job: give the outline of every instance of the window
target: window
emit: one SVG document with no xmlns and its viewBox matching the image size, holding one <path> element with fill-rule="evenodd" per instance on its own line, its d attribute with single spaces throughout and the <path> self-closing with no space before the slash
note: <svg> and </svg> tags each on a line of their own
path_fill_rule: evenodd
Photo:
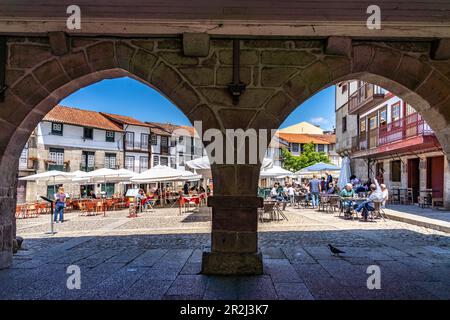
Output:
<svg viewBox="0 0 450 320">
<path fill-rule="evenodd" d="M 387 123 L 387 108 L 386 106 L 384 107 L 380 110 L 380 125 L 383 125 Z"/>
<path fill-rule="evenodd" d="M 369 118 L 369 130 L 371 130 L 376 129 L 378 125 L 377 124 L 377 115 L 375 115 Z"/>
<path fill-rule="evenodd" d="M 360 126 L 360 132 L 363 133 L 366 131 L 366 121 L 364 117 L 363 119 L 361 119 L 359 124 Z"/>
<path fill-rule="evenodd" d="M 153 166 L 155 166 L 159 165 L 159 157 L 158 156 L 154 156 L 153 159 Z"/>
<path fill-rule="evenodd" d="M 83 139 L 87 139 L 92 140 L 93 138 L 93 128 L 89 128 L 85 127 L 83 129 Z"/>
<path fill-rule="evenodd" d="M 151 134 L 150 138 L 151 140 L 151 145 L 157 145 L 157 135 L 155 134 Z"/>
<path fill-rule="evenodd" d="M 172 168 L 176 169 L 176 159 L 175 158 L 171 158 L 170 164 Z"/>
<path fill-rule="evenodd" d="M 391 161 L 391 181 L 394 182 L 401 182 L 401 161 L 399 160 L 393 160 L 395 161 Z"/>
<path fill-rule="evenodd" d="M 132 171 L 134 171 L 134 167 L 135 161 L 134 156 L 126 156 L 125 159 L 125 169 Z"/>
<path fill-rule="evenodd" d="M 141 156 L 140 159 L 140 172 L 144 172 L 144 171 L 148 170 L 148 157 L 144 156 Z"/>
<path fill-rule="evenodd" d="M 297 143 L 293 143 L 292 146 L 292 152 L 299 152 L 299 144 Z"/>
<path fill-rule="evenodd" d="M 160 157 L 160 164 L 163 166 L 168 166 L 169 162 L 168 163 L 168 158 L 166 157 Z"/>
<path fill-rule="evenodd" d="M 105 166 L 103 167 L 111 169 L 116 169 L 116 154 L 110 153 L 105 153 Z"/>
<path fill-rule="evenodd" d="M 344 94 L 346 93 L 347 89 L 347 84 L 343 84 L 341 87 L 341 93 Z"/>
<path fill-rule="evenodd" d="M 184 137 L 182 136 L 180 136 L 178 140 L 178 141 L 181 145 L 183 142 Z"/>
<path fill-rule="evenodd" d="M 93 152 L 82 151 L 82 156 L 80 170 L 85 171 L 91 171 L 95 169 L 95 153 Z"/>
<path fill-rule="evenodd" d="M 58 165 L 63 165 L 64 163 L 64 149 L 49 148 L 49 160 L 55 164 Z"/>
<path fill-rule="evenodd" d="M 109 142 L 114 142 L 115 140 L 115 133 L 116 132 L 112 131 L 107 130 L 106 133 L 106 141 Z"/>
<path fill-rule="evenodd" d="M 342 133 L 345 133 L 347 130 L 347 116 L 343 116 L 342 119 Z"/>
<path fill-rule="evenodd" d="M 28 144 L 27 142 L 23 150 L 22 151 L 19 161 L 19 168 L 24 168 L 25 170 L 28 166 Z"/>
<path fill-rule="evenodd" d="M 324 152 L 325 150 L 325 145 L 323 144 L 318 144 L 318 152 Z"/>
<path fill-rule="evenodd" d="M 141 150 L 145 150 L 144 151 L 148 150 L 149 146 L 149 134 L 143 133 L 141 135 Z"/>
<path fill-rule="evenodd" d="M 134 149 L 134 132 L 126 132 L 125 135 L 125 148 L 128 149 Z"/>
<path fill-rule="evenodd" d="M 412 114 L 416 113 L 416 111 L 411 105 L 407 104 L 406 107 L 406 114 L 407 116 Z"/>
<path fill-rule="evenodd" d="M 63 135 L 63 124 L 61 123 L 52 123 L 51 126 L 51 134 L 56 135 Z"/>
<path fill-rule="evenodd" d="M 49 164 L 47 170 L 58 170 L 62 171 L 64 168 L 64 149 L 50 148 L 49 151 Z"/>
<path fill-rule="evenodd" d="M 400 119 L 400 101 L 393 105 L 392 104 L 391 111 L 391 115 L 392 121 L 396 121 Z"/>
</svg>

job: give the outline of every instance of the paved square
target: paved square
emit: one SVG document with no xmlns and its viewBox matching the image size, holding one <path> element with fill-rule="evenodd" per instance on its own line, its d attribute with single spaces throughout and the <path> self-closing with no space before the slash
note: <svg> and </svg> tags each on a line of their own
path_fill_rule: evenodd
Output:
<svg viewBox="0 0 450 320">
<path fill-rule="evenodd" d="M 264 258 L 264 275 L 247 277 L 227 277 L 205 276 L 200 274 L 202 250 L 209 247 L 210 217 L 208 211 L 179 215 L 178 209 L 157 209 L 133 219 L 126 218 L 127 211 L 110 212 L 106 216 L 82 217 L 76 212 L 66 214 L 67 222 L 54 226 L 57 233 L 53 236 L 44 233 L 49 230 L 49 215 L 33 219 L 19 220 L 17 234 L 25 238 L 24 245 L 26 249 L 15 255 L 13 268 L 0 271 L 0 299 L 377 299 L 450 299 L 450 239 L 448 234 L 392 220 L 371 222 L 347 221 L 335 214 L 329 214 L 306 209 L 295 209 L 287 207 L 288 221 L 260 223 L 259 246 Z M 68 290 L 66 268 L 73 263 L 81 268 L 81 290 Z M 378 265 L 381 271 L 381 290 L 367 290 L 367 267 L 371 265 Z M 346 252 L 340 257 L 333 256 L 327 248 L 328 242 Z"/>
</svg>

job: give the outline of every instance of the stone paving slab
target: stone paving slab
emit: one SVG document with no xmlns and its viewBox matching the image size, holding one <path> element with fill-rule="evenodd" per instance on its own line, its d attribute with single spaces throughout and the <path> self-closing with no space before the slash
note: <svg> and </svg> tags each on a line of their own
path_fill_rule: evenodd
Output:
<svg viewBox="0 0 450 320">
<path fill-rule="evenodd" d="M 24 246 L 29 250 L 19 252 L 15 257 L 12 268 L 0 271 L 0 299 L 247 299 L 449 299 L 450 283 L 450 239 L 447 234 L 434 230 L 390 220 L 367 224 L 342 219 L 336 215 L 289 208 L 286 212 L 290 222 L 264 223 L 264 231 L 259 233 L 259 246 L 263 254 L 264 274 L 260 276 L 246 277 L 227 277 L 205 276 L 200 274 L 202 251 L 210 246 L 209 222 L 188 219 L 193 226 L 190 233 L 186 233 L 186 216 L 179 216 L 177 211 L 157 211 L 154 216 L 144 216 L 132 222 L 137 225 L 141 221 L 145 228 L 128 228 L 131 220 L 114 211 L 110 216 L 93 218 L 107 222 L 90 230 L 82 229 L 77 237 L 77 228 L 92 225 L 87 217 L 71 216 L 65 227 L 54 236 L 36 233 L 33 224 L 40 231 L 39 217 L 32 223 L 20 221 L 30 233 L 22 233 L 25 239 Z M 69 264 L 77 264 L 81 267 L 82 290 L 69 290 L 66 285 L 67 277 L 66 269 Z M 369 290 L 366 285 L 369 265 L 378 265 L 381 270 L 381 290 Z M 338 257 L 332 255 L 327 246 L 328 242 L 346 252 Z M 79 220 L 88 222 L 70 224 Z"/>
</svg>

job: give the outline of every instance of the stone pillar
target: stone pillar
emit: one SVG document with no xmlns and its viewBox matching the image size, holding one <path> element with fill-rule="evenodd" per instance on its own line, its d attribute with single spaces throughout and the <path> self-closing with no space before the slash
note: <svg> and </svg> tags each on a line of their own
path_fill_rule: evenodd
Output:
<svg viewBox="0 0 450 320">
<path fill-rule="evenodd" d="M 18 159 L 14 159 L 11 157 L 3 156 L 0 161 L 0 241 L 0 269 L 9 268 L 12 264 L 12 245 L 16 230 L 15 219 L 16 191 L 17 181 Z"/>
<path fill-rule="evenodd" d="M 257 189 L 260 165 L 253 165 L 237 164 L 233 165 L 212 165 L 214 186 L 213 195 L 208 201 L 208 205 L 212 207 L 212 219 L 211 252 L 203 252 L 202 273 L 206 274 L 227 275 L 248 275 L 263 274 L 262 254 L 258 252 L 257 229 L 258 219 L 257 208 L 262 206 L 262 198 L 257 198 Z"/>
<path fill-rule="evenodd" d="M 444 206 L 445 208 L 450 210 L 450 159 L 448 156 L 444 156 L 444 189 L 443 193 Z"/>
</svg>

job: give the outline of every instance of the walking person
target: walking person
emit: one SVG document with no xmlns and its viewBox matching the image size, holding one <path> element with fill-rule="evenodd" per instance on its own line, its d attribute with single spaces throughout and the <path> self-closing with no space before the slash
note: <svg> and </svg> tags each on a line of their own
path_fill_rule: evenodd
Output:
<svg viewBox="0 0 450 320">
<path fill-rule="evenodd" d="M 313 179 L 309 181 L 309 186 L 312 204 L 313 209 L 317 208 L 319 204 L 319 194 L 321 191 L 321 181 L 318 180 L 316 176 L 317 175 L 313 175 Z"/>
<path fill-rule="evenodd" d="M 57 218 L 59 214 L 59 222 L 62 223 L 64 222 L 64 219 L 63 219 L 66 196 L 63 187 L 59 187 L 58 191 L 55 195 L 55 207 L 54 218 L 54 222 L 57 223 Z"/>
</svg>

